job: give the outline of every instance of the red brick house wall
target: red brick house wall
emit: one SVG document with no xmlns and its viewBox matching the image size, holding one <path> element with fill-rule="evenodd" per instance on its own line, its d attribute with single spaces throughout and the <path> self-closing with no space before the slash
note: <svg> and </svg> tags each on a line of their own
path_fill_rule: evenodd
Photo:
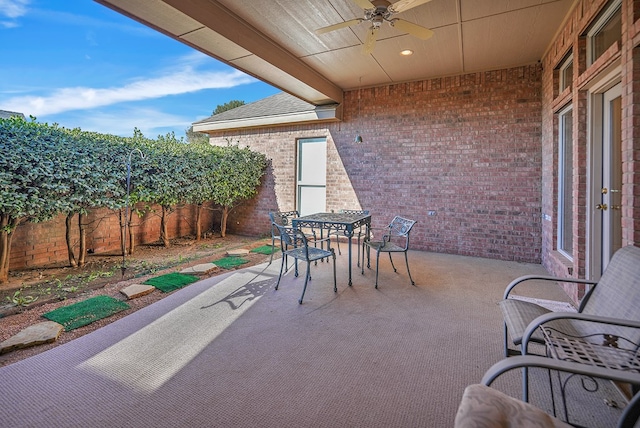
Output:
<svg viewBox="0 0 640 428">
<path fill-rule="evenodd" d="M 619 60 L 621 64 L 622 98 L 622 160 L 623 166 L 622 223 L 623 245 L 640 245 L 640 155 L 638 109 L 640 105 L 634 98 L 640 91 L 640 80 L 638 46 L 640 42 L 640 25 L 637 21 L 639 17 L 640 2 L 636 0 L 622 0 L 622 42 L 609 48 L 593 65 L 587 65 L 585 32 L 609 2 L 602 0 L 583 0 L 578 2 L 543 59 L 542 130 L 542 171 L 542 202 L 544 215 L 542 248 L 543 264 L 554 275 L 579 277 L 592 276 L 588 272 L 588 215 L 589 211 L 588 184 L 589 128 L 588 83 L 600 73 L 607 72 Z M 556 236 L 558 218 L 557 201 L 558 111 L 569 103 L 573 103 L 573 162 L 574 166 L 573 189 L 574 198 L 573 221 L 573 261 L 568 260 L 557 251 Z M 569 52 L 573 52 L 574 70 L 571 88 L 559 95 L 556 69 Z M 577 300 L 584 294 L 584 288 L 567 288 L 569 295 Z"/>
<path fill-rule="evenodd" d="M 386 225 L 395 214 L 418 220 L 412 235 L 412 248 L 440 252 L 527 262 L 540 262 L 541 234 L 541 99 L 542 69 L 537 64 L 509 69 L 363 89 L 345 93 L 343 122 L 256 129 L 212 134 L 211 142 L 226 145 L 229 138 L 266 154 L 271 160 L 270 171 L 256 200 L 240 209 L 229 226 L 231 232 L 247 234 L 269 233 L 268 211 L 289 210 L 296 208 L 296 143 L 299 138 L 327 137 L 327 210 L 358 208 L 371 210 L 374 228 Z M 361 144 L 353 143 L 357 130 L 365 141 Z M 436 216 L 426 216 L 429 209 L 437 212 Z"/>
</svg>

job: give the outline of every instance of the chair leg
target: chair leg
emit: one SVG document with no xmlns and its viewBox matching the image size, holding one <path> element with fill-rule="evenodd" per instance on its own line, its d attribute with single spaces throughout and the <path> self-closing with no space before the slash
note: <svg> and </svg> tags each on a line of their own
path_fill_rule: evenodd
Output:
<svg viewBox="0 0 640 428">
<path fill-rule="evenodd" d="M 299 304 L 302 304 L 303 299 L 307 286 L 308 282 L 310 278 L 310 261 L 307 261 L 307 269 L 305 277 L 305 281 L 303 289 L 302 294 L 299 300 Z"/>
<path fill-rule="evenodd" d="M 333 261 L 333 265 L 334 283 L 334 293 L 338 292 L 337 291 L 336 271 L 336 256 L 334 251 L 332 250 L 331 249 Z"/>
<path fill-rule="evenodd" d="M 367 268 L 370 268 L 370 247 L 367 246 L 366 248 L 367 258 Z M 363 245 L 363 265 L 364 263 L 364 249 L 365 249 Z"/>
<path fill-rule="evenodd" d="M 379 259 L 380 251 L 377 251 L 376 254 L 376 276 L 375 287 L 377 290 L 378 286 L 378 281 L 379 263 Z"/>
<path fill-rule="evenodd" d="M 509 341 L 508 336 L 508 329 L 506 323 L 502 323 L 504 324 L 503 332 L 504 350 L 504 354 L 505 358 L 509 357 L 510 354 L 508 346 Z"/>
<path fill-rule="evenodd" d="M 413 279 L 412 278 L 409 267 L 408 260 L 408 256 L 406 250 L 405 252 L 405 258 L 408 274 L 412 285 L 415 285 L 415 283 Z"/>
<path fill-rule="evenodd" d="M 272 242 L 271 251 L 270 260 L 268 265 L 270 265 L 271 264 L 273 260 L 273 256 L 275 249 L 275 240 L 272 236 Z"/>
<path fill-rule="evenodd" d="M 395 273 L 396 272 L 397 274 L 397 270 L 394 264 L 392 259 L 391 252 L 388 252 L 389 256 L 392 267 Z"/>
<path fill-rule="evenodd" d="M 275 290 L 278 290 L 279 284 L 283 273 L 284 263 L 285 265 L 286 254 L 283 254 L 282 258 L 280 271 L 277 283 L 275 287 Z"/>
</svg>

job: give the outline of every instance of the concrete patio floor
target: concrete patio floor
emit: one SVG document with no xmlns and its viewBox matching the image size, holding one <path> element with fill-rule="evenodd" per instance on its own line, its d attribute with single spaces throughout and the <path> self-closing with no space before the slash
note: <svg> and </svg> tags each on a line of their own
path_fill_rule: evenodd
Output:
<svg viewBox="0 0 640 428">
<path fill-rule="evenodd" d="M 411 286 L 402 257 L 394 258 L 399 273 L 393 273 L 387 257 L 381 259 L 379 289 L 374 289 L 375 269 L 362 274 L 353 261 L 353 286 L 348 286 L 346 245 L 337 260 L 338 292 L 333 292 L 333 269 L 327 262 L 312 266 L 312 277 L 302 305 L 298 303 L 305 276 L 295 277 L 291 269 L 283 278 L 278 291 L 274 290 L 281 259 L 197 282 L 148 307 L 88 335 L 31 358 L 0 369 L 5 394 L 0 394 L 0 405 L 10 426 L 173 426 L 302 427 L 451 427 L 465 386 L 478 382 L 490 366 L 502 358 L 502 320 L 497 303 L 510 280 L 525 274 L 547 274 L 539 265 L 415 251 L 409 251 L 409 262 L 416 285 Z M 589 408 L 577 410 L 587 426 L 613 426 L 619 410 L 594 408 L 599 399 L 580 404 Z M 568 300 L 560 287 L 538 284 L 526 291 L 532 297 Z M 516 397 L 520 393 L 519 373 L 514 373 L 495 385 Z M 548 391 L 543 383 L 532 394 L 532 401 L 547 405 Z"/>
</svg>

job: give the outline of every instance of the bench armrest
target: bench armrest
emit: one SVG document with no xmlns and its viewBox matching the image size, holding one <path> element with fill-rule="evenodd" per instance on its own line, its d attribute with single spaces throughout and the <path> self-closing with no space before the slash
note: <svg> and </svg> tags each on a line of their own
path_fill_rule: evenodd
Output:
<svg viewBox="0 0 640 428">
<path fill-rule="evenodd" d="M 540 356 L 527 355 L 525 356 L 515 356 L 504 359 L 496 363 L 486 371 L 481 381 L 482 384 L 489 386 L 501 375 L 511 370 L 528 367 L 537 367 L 590 376 L 622 382 L 640 385 L 640 373 L 617 370 L 577 363 L 557 360 Z"/>
<path fill-rule="evenodd" d="M 576 283 L 580 284 L 595 285 L 598 283 L 597 282 L 589 280 L 574 278 L 566 278 L 543 275 L 527 275 L 514 279 L 506 288 L 503 296 L 504 300 L 508 298 L 512 290 L 518 285 L 527 281 L 532 280 L 539 280 L 561 282 Z"/>
</svg>

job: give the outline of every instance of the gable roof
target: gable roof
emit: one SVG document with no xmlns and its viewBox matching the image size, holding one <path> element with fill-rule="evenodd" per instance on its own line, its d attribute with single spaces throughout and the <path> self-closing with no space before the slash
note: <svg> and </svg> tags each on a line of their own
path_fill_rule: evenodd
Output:
<svg viewBox="0 0 640 428">
<path fill-rule="evenodd" d="M 260 127 L 322 121 L 334 121 L 340 119 L 341 110 L 339 104 L 334 104 L 322 106 L 316 106 L 287 93 L 281 92 L 269 97 L 225 111 L 193 123 L 193 132 L 217 131 L 244 128 Z"/>
<path fill-rule="evenodd" d="M 22 117 L 24 119 L 25 117 L 23 113 L 8 111 L 4 110 L 0 110 L 0 118 L 2 119 L 6 119 L 11 117 L 18 116 Z"/>
</svg>

